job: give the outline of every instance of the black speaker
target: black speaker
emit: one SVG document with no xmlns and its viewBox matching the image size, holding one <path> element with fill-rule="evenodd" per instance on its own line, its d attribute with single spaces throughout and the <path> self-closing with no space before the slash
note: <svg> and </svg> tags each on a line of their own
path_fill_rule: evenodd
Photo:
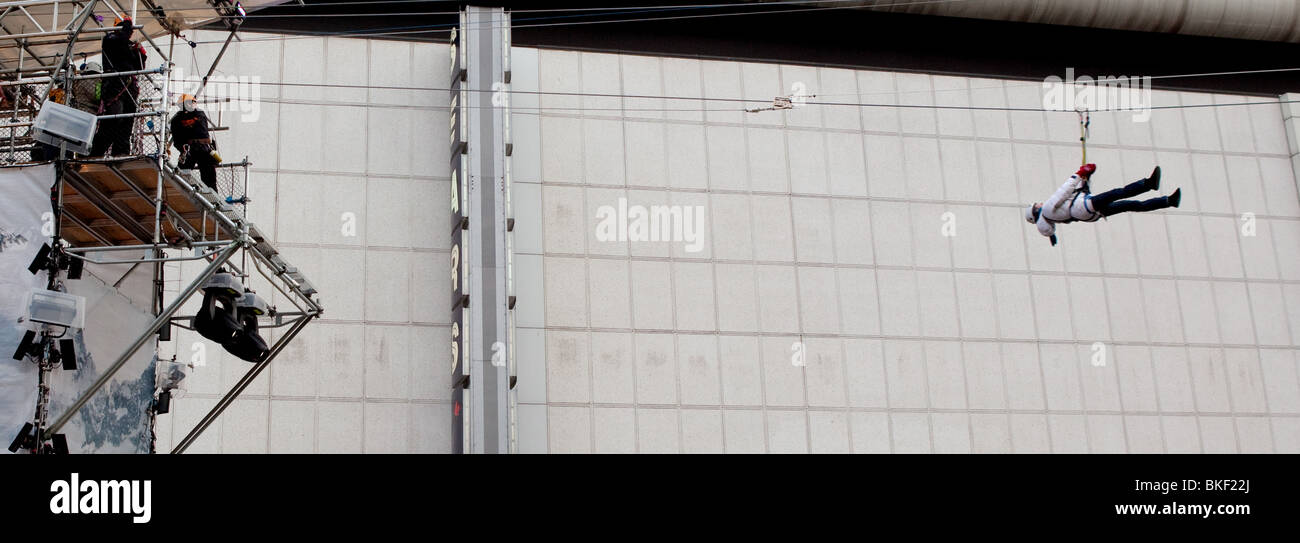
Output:
<svg viewBox="0 0 1300 543">
<path fill-rule="evenodd" d="M 24 424 L 19 434 L 15 438 L 8 449 L 12 453 L 17 452 L 20 448 L 24 448 L 32 438 L 32 433 L 33 427 L 32 423 L 29 422 Z"/>
<path fill-rule="evenodd" d="M 62 368 L 67 371 L 75 371 L 77 368 L 77 355 L 75 342 L 71 339 L 61 339 L 59 342 L 60 359 L 62 363 Z"/>
<path fill-rule="evenodd" d="M 65 455 L 70 454 L 65 434 L 53 434 L 51 438 L 53 453 Z"/>
<path fill-rule="evenodd" d="M 84 261 L 79 258 L 69 257 L 70 262 L 68 264 L 67 275 L 67 279 L 72 280 L 78 280 L 82 278 L 84 266 Z"/>
<path fill-rule="evenodd" d="M 155 414 L 165 414 L 169 412 L 171 396 L 170 391 L 165 391 L 160 393 L 155 403 L 154 410 Z"/>
<path fill-rule="evenodd" d="M 32 351 L 35 335 L 35 331 L 26 331 L 18 348 L 14 354 L 12 359 L 20 361 Z"/>
<path fill-rule="evenodd" d="M 158 340 L 166 342 L 171 340 L 171 325 L 169 321 L 161 326 L 158 331 Z"/>
<path fill-rule="evenodd" d="M 51 253 L 52 249 L 49 244 L 43 244 L 41 248 L 36 256 L 27 269 L 34 275 L 48 266 L 50 253 Z"/>
</svg>

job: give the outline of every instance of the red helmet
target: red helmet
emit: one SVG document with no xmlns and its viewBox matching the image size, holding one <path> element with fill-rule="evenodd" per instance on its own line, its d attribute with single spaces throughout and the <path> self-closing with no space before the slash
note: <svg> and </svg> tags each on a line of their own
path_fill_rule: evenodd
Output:
<svg viewBox="0 0 1300 543">
<path fill-rule="evenodd" d="M 1075 174 L 1079 176 L 1085 178 L 1089 178 L 1095 172 L 1097 168 L 1095 164 L 1091 163 L 1087 163 L 1082 166 Z"/>
</svg>

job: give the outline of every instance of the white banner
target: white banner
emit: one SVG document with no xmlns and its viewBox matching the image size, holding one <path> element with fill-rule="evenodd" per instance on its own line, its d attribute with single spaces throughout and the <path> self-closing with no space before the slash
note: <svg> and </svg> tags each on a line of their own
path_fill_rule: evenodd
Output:
<svg viewBox="0 0 1300 543">
<path fill-rule="evenodd" d="M 32 420 L 37 402 L 38 367 L 29 359 L 15 361 L 11 358 L 28 326 L 17 321 L 25 313 L 22 304 L 30 289 L 44 287 L 48 279 L 45 271 L 32 275 L 27 269 L 42 244 L 50 242 L 53 225 L 48 193 L 55 177 L 52 164 L 37 167 L 0 169 L 0 229 L 4 230 L 5 248 L 0 254 L 0 357 L 0 440 L 7 446 L 24 423 Z M 68 331 L 77 348 L 78 368 L 70 372 L 56 366 L 51 375 L 50 419 L 58 418 L 152 321 L 148 285 L 152 271 L 151 266 L 141 266 L 125 278 L 129 265 L 87 265 L 82 280 L 64 280 L 68 293 L 86 298 L 85 329 Z M 148 345 L 129 359 L 121 369 L 60 432 L 67 436 L 70 452 L 146 453 L 150 451 L 152 417 L 149 412 L 154 389 L 153 346 Z M 144 254 L 112 253 L 114 259 L 141 258 Z"/>
<path fill-rule="evenodd" d="M 19 432 L 23 424 L 32 420 L 36 406 L 38 373 L 36 365 L 28 360 L 16 361 L 12 359 L 28 326 L 17 321 L 24 313 L 22 305 L 28 293 L 45 282 L 47 274 L 43 271 L 34 276 L 27 269 L 41 246 L 50 238 L 42 233 L 45 221 L 53 219 L 48 196 L 54 177 L 52 165 L 0 169 L 0 441 L 6 447 Z"/>
</svg>

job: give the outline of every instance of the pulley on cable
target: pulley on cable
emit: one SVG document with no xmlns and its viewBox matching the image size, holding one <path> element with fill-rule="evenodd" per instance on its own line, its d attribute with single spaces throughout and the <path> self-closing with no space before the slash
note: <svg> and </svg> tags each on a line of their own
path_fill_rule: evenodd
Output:
<svg viewBox="0 0 1300 543">
<path fill-rule="evenodd" d="M 1086 109 L 1076 110 L 1079 118 L 1081 150 L 1081 166 L 1087 165 L 1087 141 L 1090 136 L 1090 112 Z M 1083 187 L 1083 192 L 1087 193 L 1091 191 L 1086 181 Z"/>
</svg>

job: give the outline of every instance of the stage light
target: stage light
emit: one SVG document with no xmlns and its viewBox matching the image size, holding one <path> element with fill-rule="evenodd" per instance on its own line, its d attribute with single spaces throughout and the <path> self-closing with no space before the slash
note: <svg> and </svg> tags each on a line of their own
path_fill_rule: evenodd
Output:
<svg viewBox="0 0 1300 543">
<path fill-rule="evenodd" d="M 234 340 L 239 333 L 243 331 L 243 326 L 238 318 L 237 304 L 243 295 L 242 283 L 234 275 L 227 272 L 221 272 L 214 275 L 203 287 L 204 295 L 202 307 L 193 320 L 193 326 L 203 337 L 223 345 Z"/>
<path fill-rule="evenodd" d="M 58 349 L 51 349 L 49 363 L 54 364 L 61 364 L 64 370 L 76 371 L 78 359 L 75 342 L 71 339 L 60 339 L 58 343 Z M 54 341 L 48 336 L 42 336 L 41 343 L 36 341 L 36 331 L 27 331 L 13 357 L 16 360 L 21 360 L 29 355 L 40 359 L 43 355 L 44 341 Z"/>
<path fill-rule="evenodd" d="M 29 265 L 28 269 L 31 274 L 35 274 L 42 270 L 47 268 L 49 264 L 49 259 L 52 249 L 49 244 L 42 244 L 42 246 L 33 260 Z"/>
<path fill-rule="evenodd" d="M 28 268 L 29 272 L 35 275 L 41 271 L 50 269 L 51 264 L 55 264 L 58 269 L 67 271 L 67 278 L 71 280 L 78 280 L 82 278 L 84 267 L 84 261 L 69 254 L 60 247 L 59 251 L 47 244 L 43 244 Z"/>
<path fill-rule="evenodd" d="M 202 306 L 193 320 L 193 328 L 203 337 L 223 345 L 233 340 L 244 329 L 237 317 L 234 302 L 228 297 L 207 291 L 204 295 Z"/>
<path fill-rule="evenodd" d="M 226 350 L 240 359 L 251 362 L 261 362 L 269 353 L 269 347 L 267 343 L 258 332 L 258 317 L 269 314 L 270 310 L 268 304 L 254 293 L 249 291 L 237 302 L 238 316 L 243 329 L 232 342 L 222 345 Z"/>
<path fill-rule="evenodd" d="M 243 296 L 245 290 L 241 281 L 231 273 L 222 271 L 213 275 L 203 287 L 204 293 L 215 293 L 227 295 L 233 300 L 237 300 Z"/>
<path fill-rule="evenodd" d="M 266 301 L 251 291 L 246 291 L 236 304 L 241 316 L 246 312 L 258 316 L 264 316 L 270 314 L 270 308 Z"/>
<path fill-rule="evenodd" d="M 33 353 L 36 346 L 35 343 L 35 339 L 36 333 L 33 331 L 27 331 L 24 335 L 22 340 L 18 348 L 14 354 L 12 359 L 21 361 L 29 354 Z"/>
<path fill-rule="evenodd" d="M 8 449 L 11 453 L 15 453 L 21 448 L 26 448 L 31 440 L 34 439 L 32 423 L 29 422 L 24 424 L 24 425 L 19 433 L 14 439 Z"/>
<path fill-rule="evenodd" d="M 244 330 L 236 336 L 234 340 L 223 345 L 226 351 L 243 360 L 256 363 L 261 361 L 268 355 L 270 350 L 268 344 L 257 332 L 257 324 L 256 317 L 249 315 L 242 319 Z"/>
</svg>

